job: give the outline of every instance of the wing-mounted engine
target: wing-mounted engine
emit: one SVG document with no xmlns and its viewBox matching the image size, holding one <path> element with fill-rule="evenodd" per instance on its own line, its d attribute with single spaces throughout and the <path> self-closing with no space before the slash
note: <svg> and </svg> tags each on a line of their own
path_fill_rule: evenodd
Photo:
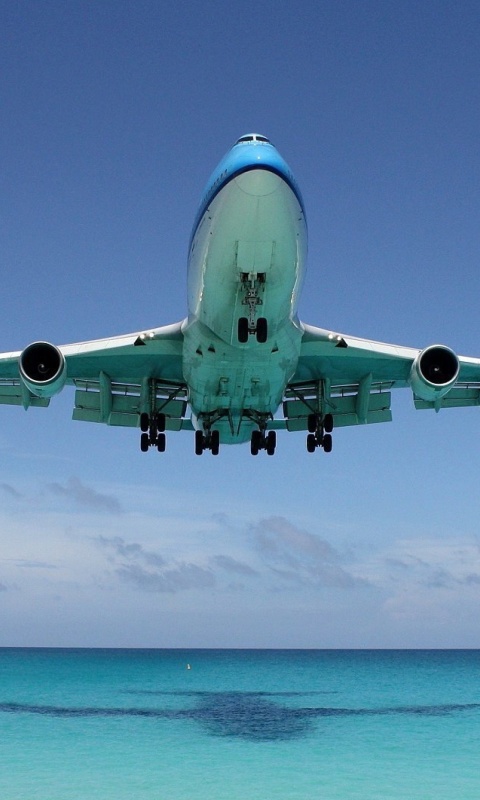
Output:
<svg viewBox="0 0 480 800">
<path fill-rule="evenodd" d="M 444 397 L 450 390 L 456 382 L 459 372 L 459 360 L 456 354 L 448 347 L 441 345 L 434 345 L 422 350 L 413 362 L 409 378 L 409 383 L 415 396 L 425 401 L 434 402 Z"/>
<path fill-rule="evenodd" d="M 66 381 L 67 374 L 64 356 L 56 346 L 46 342 L 35 342 L 25 348 L 19 357 L 19 366 L 20 378 L 31 394 L 41 398 L 50 398 L 55 394 L 61 391 Z"/>
</svg>

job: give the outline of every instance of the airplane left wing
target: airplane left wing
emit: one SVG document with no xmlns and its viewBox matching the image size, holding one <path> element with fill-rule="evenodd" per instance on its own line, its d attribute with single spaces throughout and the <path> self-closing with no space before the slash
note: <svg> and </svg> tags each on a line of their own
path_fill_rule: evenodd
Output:
<svg viewBox="0 0 480 800">
<path fill-rule="evenodd" d="M 76 390 L 73 419 L 132 427 L 140 425 L 140 416 L 143 412 L 151 417 L 157 413 L 165 414 L 166 429 L 177 430 L 188 425 L 184 418 L 187 392 L 182 372 L 183 322 L 151 330 L 105 339 L 84 342 L 56 347 L 46 342 L 36 342 L 22 351 L 0 355 L 0 404 L 23 405 L 25 409 L 34 406 L 48 406 L 50 399 L 66 385 L 74 385 Z"/>
<path fill-rule="evenodd" d="M 480 359 L 459 357 L 448 347 L 437 345 L 421 350 L 347 336 L 307 325 L 302 325 L 304 331 L 297 369 L 286 390 L 283 410 L 288 430 L 310 430 L 312 414 L 320 420 L 327 415 L 332 415 L 335 427 L 391 421 L 391 389 L 410 387 L 414 396 L 415 407 L 419 409 L 433 408 L 438 412 L 441 408 L 480 405 Z"/>
</svg>

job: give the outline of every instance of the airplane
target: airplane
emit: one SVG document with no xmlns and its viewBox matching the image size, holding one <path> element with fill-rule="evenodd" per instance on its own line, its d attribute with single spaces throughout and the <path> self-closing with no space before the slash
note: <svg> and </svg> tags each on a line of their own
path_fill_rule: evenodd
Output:
<svg viewBox="0 0 480 800">
<path fill-rule="evenodd" d="M 250 133 L 239 138 L 215 169 L 204 192 L 194 223 L 188 250 L 188 317 L 174 324 L 119 336 L 59 346 L 43 341 L 36 341 L 19 352 L 0 354 L 0 403 L 43 408 L 66 384 L 75 386 L 73 420 L 140 428 L 140 450 L 166 450 L 166 433 L 183 430 L 194 431 L 194 449 L 198 456 L 207 450 L 218 456 L 220 445 L 249 442 L 252 456 L 263 450 L 270 456 L 276 452 L 277 431 L 305 431 L 307 452 L 331 452 L 333 428 L 391 421 L 391 389 L 410 387 L 417 410 L 480 405 L 480 359 L 457 356 L 449 346 L 435 344 L 420 350 L 355 337 L 303 323 L 296 314 L 305 271 L 307 250 L 307 222 L 301 191 L 289 167 L 268 137 Z"/>
</svg>

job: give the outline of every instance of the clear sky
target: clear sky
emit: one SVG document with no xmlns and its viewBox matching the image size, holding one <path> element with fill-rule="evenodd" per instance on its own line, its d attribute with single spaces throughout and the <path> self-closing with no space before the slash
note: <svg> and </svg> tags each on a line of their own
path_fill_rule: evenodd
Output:
<svg viewBox="0 0 480 800">
<path fill-rule="evenodd" d="M 40 338 L 60 344 L 128 332 L 174 322 L 186 316 L 186 252 L 190 230 L 204 184 L 217 162 L 240 135 L 253 130 L 269 136 L 289 163 L 302 189 L 309 222 L 309 268 L 299 314 L 304 321 L 355 335 L 420 347 L 442 341 L 461 354 L 480 356 L 480 8 L 477 2 L 266 0 L 256 4 L 210 0 L 205 2 L 0 0 L 0 167 L 1 351 L 17 350 Z M 480 647 L 480 408 L 416 413 L 409 391 L 394 394 L 392 424 L 337 430 L 332 454 L 307 454 L 304 434 L 279 435 L 276 457 L 251 457 L 248 446 L 223 448 L 218 458 L 194 455 L 192 434 L 169 435 L 166 454 L 140 452 L 138 431 L 70 421 L 74 393 L 68 388 L 45 409 L 0 408 L 0 645 L 203 647 Z"/>
</svg>

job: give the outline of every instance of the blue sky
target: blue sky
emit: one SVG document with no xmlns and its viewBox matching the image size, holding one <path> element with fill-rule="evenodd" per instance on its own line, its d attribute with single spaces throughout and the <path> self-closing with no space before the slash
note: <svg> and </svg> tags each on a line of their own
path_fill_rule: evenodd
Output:
<svg viewBox="0 0 480 800">
<path fill-rule="evenodd" d="M 264 2 L 253 5 L 225 2 L 6 2 L 0 2 L 0 162 L 1 350 L 16 350 L 39 338 L 61 344 L 163 325 L 185 317 L 186 247 L 202 189 L 213 167 L 241 134 L 254 130 L 269 136 L 292 167 L 303 192 L 309 222 L 309 268 L 299 314 L 305 321 L 351 334 L 418 347 L 441 342 L 466 355 L 480 355 L 479 297 L 480 215 L 480 12 L 477 2 Z M 45 410 L 2 407 L 0 430 L 0 645 L 237 647 L 478 647 L 480 600 L 479 409 L 416 413 L 408 391 L 393 396 L 393 424 L 337 430 L 332 454 L 307 454 L 303 435 L 280 436 L 276 456 L 251 458 L 248 447 L 224 448 L 218 458 L 194 456 L 191 434 L 170 435 L 166 454 L 140 453 L 137 432 L 71 422 L 73 394 L 67 389 Z"/>
</svg>

